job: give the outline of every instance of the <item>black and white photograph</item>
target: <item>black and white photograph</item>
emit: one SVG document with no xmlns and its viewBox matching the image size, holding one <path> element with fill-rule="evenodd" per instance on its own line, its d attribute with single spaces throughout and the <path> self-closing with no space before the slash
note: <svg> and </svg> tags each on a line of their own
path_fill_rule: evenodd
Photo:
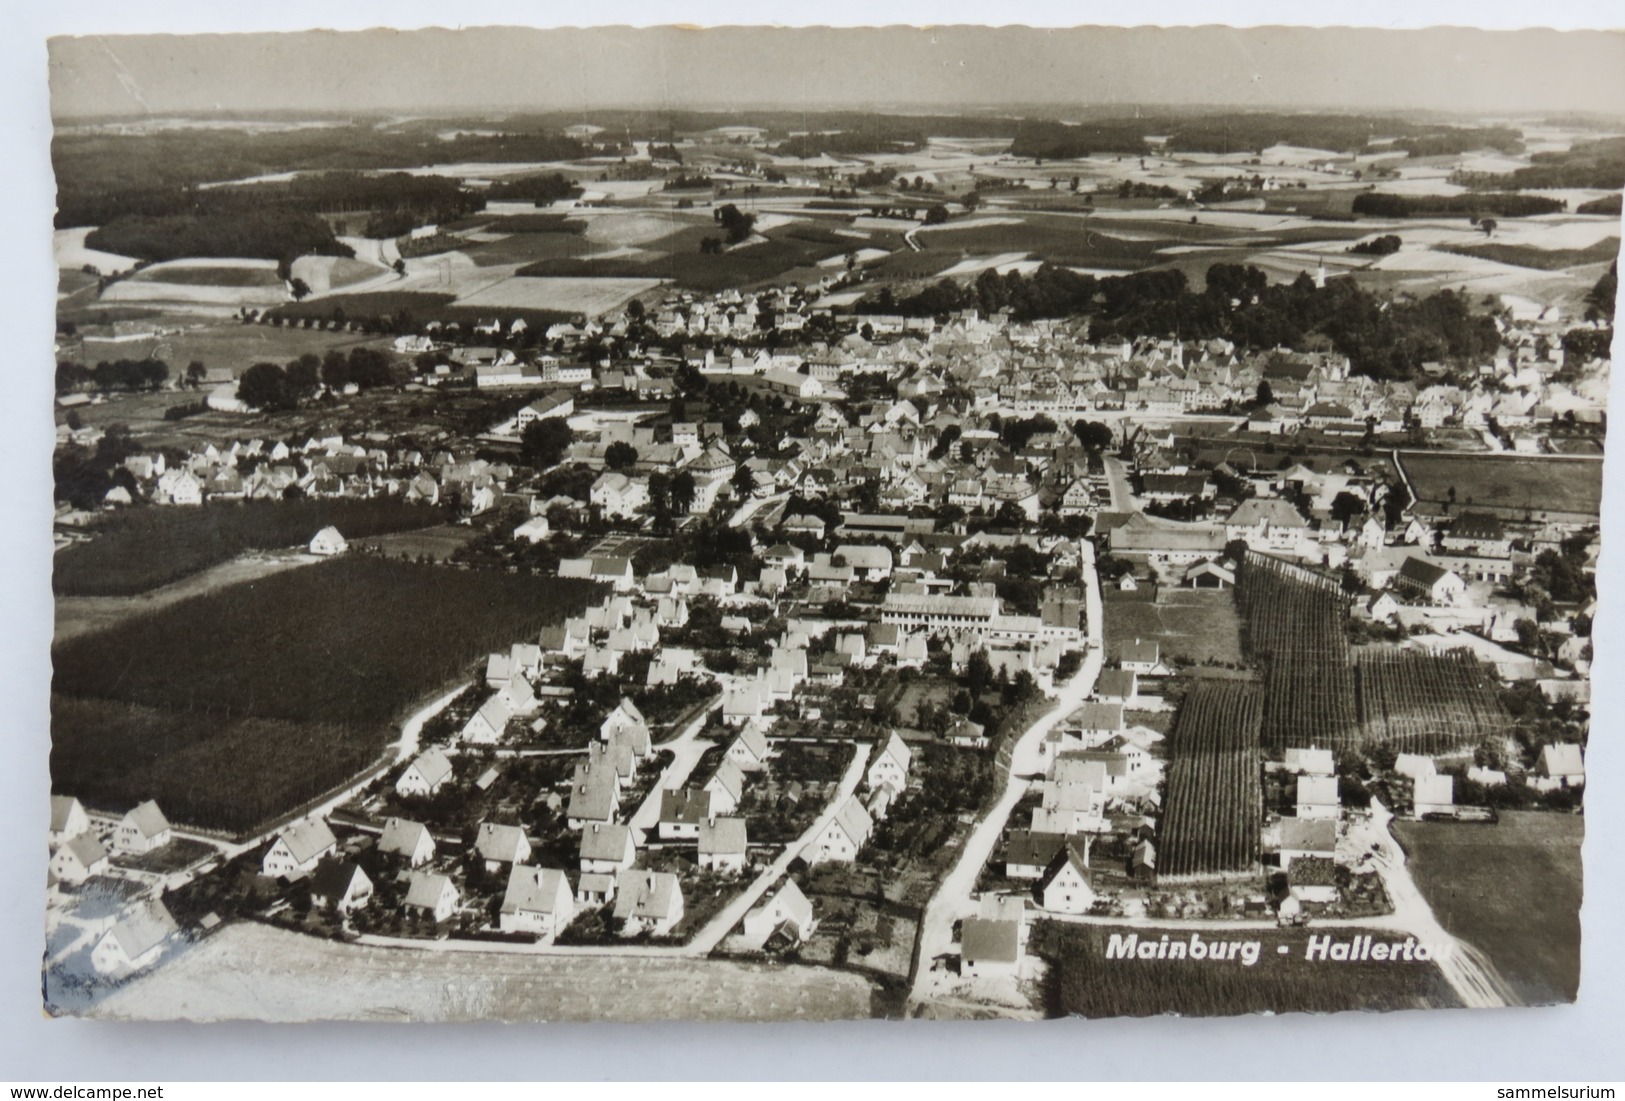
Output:
<svg viewBox="0 0 1625 1101">
<path fill-rule="evenodd" d="M 106 1021 L 719 1022 L 1206 1017 L 1566 1006 L 1578 999 L 1593 665 L 1604 468 L 1625 165 L 1625 35 L 1609 31 L 1259 27 L 697 27 L 667 25 L 55 36 L 48 44 L 56 294 L 49 730 L 49 795 L 39 1008 L 51 1017 Z M 1587 935 L 1617 934 L 1617 913 L 1587 911 Z"/>
</svg>

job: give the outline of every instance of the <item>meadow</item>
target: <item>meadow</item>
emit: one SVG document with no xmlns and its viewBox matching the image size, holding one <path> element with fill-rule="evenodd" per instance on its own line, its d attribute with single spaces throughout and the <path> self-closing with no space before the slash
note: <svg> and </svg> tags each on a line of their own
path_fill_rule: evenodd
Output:
<svg viewBox="0 0 1625 1101">
<path fill-rule="evenodd" d="M 63 550 L 54 557 L 53 589 L 58 595 L 121 596 L 139 594 L 172 582 L 250 550 L 268 550 L 305 545 L 323 527 L 335 525 L 348 540 L 433 526 L 444 516 L 431 507 L 394 500 L 307 500 L 208 505 L 200 508 L 155 507 L 117 512 L 98 522 L 94 539 Z"/>
<path fill-rule="evenodd" d="M 1557 512 L 1599 515 L 1602 486 L 1602 464 L 1593 460 L 1497 457 L 1491 460 L 1464 454 L 1403 452 L 1402 465 L 1417 497 L 1423 503 L 1438 505 L 1449 501 L 1453 489 L 1456 508 L 1492 509 L 1502 513 Z"/>
<path fill-rule="evenodd" d="M 1042 922 L 1035 928 L 1030 949 L 1052 962 L 1045 989 L 1046 1008 L 1050 1016 L 1216 1016 L 1245 1014 L 1455 1007 L 1461 1004 L 1436 966 L 1429 962 L 1310 962 L 1304 956 L 1309 930 L 1269 930 L 1201 931 L 1204 941 L 1260 941 L 1258 963 L 1248 967 L 1238 961 L 1107 959 L 1105 950 L 1110 934 L 1138 933 L 1142 940 L 1160 941 L 1162 931 Z M 1190 934 L 1168 929 L 1170 940 L 1186 941 Z M 1338 929 L 1338 939 L 1353 937 L 1360 930 Z M 1394 939 L 1378 933 L 1380 941 Z"/>
<path fill-rule="evenodd" d="M 220 589 L 61 643 L 54 648 L 52 787 L 116 809 L 156 795 L 174 821 L 241 831 L 284 812 L 353 775 L 374 758 L 412 706 L 465 674 L 470 664 L 584 608 L 598 587 L 586 582 L 452 569 L 354 555 Z"/>
<path fill-rule="evenodd" d="M 1405 851 L 1417 885 L 1447 931 L 1480 950 L 1527 1005 L 1573 1002 L 1577 994 L 1580 972 L 1583 817 L 1555 812 L 1506 811 L 1494 825 L 1396 821 L 1393 828 Z"/>
</svg>

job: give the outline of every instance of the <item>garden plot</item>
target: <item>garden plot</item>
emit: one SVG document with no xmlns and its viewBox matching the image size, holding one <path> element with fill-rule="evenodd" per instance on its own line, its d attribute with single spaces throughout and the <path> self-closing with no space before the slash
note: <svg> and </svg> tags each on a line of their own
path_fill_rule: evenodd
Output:
<svg viewBox="0 0 1625 1101">
<path fill-rule="evenodd" d="M 632 298 L 660 286 L 662 280 L 649 278 L 591 278 L 511 276 L 464 295 L 457 300 L 456 305 L 481 308 L 551 310 L 593 317 L 616 309 Z"/>
</svg>

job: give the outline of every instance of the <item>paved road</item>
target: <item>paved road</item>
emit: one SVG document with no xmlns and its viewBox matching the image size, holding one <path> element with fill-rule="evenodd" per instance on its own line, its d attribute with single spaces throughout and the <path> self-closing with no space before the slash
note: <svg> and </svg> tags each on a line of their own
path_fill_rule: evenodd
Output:
<svg viewBox="0 0 1625 1101">
<path fill-rule="evenodd" d="M 685 947 L 687 955 L 704 956 L 710 953 L 768 890 L 775 883 L 786 873 L 791 862 L 820 835 L 849 797 L 856 791 L 872 749 L 870 743 L 856 743 L 854 755 L 825 810 L 803 834 L 787 846 L 777 859 L 757 876 L 755 880 L 697 933 Z"/>
<path fill-rule="evenodd" d="M 1351 831 L 1361 833 L 1359 843 L 1375 849 L 1371 862 L 1382 879 L 1394 908 L 1389 924 L 1433 946 L 1442 973 L 1465 1005 L 1471 1008 L 1490 1008 L 1521 1004 L 1518 998 L 1480 951 L 1446 931 L 1415 884 L 1402 849 L 1389 828 L 1393 815 L 1376 797 L 1371 800 L 1371 818 L 1352 824 Z"/>
<path fill-rule="evenodd" d="M 772 505 L 788 500 L 790 492 L 784 492 L 761 498 L 751 497 L 735 511 L 728 521 L 728 527 L 737 528 L 745 526 L 756 513 Z"/>
<path fill-rule="evenodd" d="M 1119 458 L 1105 454 L 1102 459 L 1111 493 L 1111 507 L 1113 511 L 1126 513 L 1136 511 L 1137 507 L 1123 463 Z"/>
<path fill-rule="evenodd" d="M 1092 546 L 1086 542 L 1082 570 L 1086 604 L 1088 650 L 1081 669 L 1060 691 L 1055 707 L 1045 713 L 1018 738 L 1010 752 L 1008 764 L 1002 761 L 1004 790 L 997 801 L 971 831 L 956 861 L 927 905 L 920 928 L 916 954 L 914 983 L 910 998 L 911 1005 L 932 1000 L 946 974 L 934 968 L 937 960 L 950 952 L 953 943 L 952 928 L 955 921 L 976 914 L 974 891 L 979 874 L 993 853 L 1015 807 L 1029 787 L 1028 778 L 1044 773 L 1045 759 L 1041 751 L 1044 737 L 1091 693 L 1103 664 L 1101 617 L 1102 606 Z"/>
<path fill-rule="evenodd" d="M 662 792 L 681 788 L 704 752 L 713 744 L 709 739 L 700 739 L 698 735 L 714 712 L 721 707 L 721 697 L 703 711 L 672 739 L 658 745 L 657 749 L 671 749 L 674 757 L 628 823 L 648 836 L 658 827 Z"/>
</svg>

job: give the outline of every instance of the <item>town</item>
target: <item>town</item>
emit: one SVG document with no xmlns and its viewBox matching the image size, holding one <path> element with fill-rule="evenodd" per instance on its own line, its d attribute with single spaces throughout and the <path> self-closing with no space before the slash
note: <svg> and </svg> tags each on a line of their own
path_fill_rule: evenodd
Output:
<svg viewBox="0 0 1625 1101">
<path fill-rule="evenodd" d="M 1163 270 L 1086 273 L 1016 253 L 893 277 L 956 224 L 1018 233 L 1030 194 L 1176 224 L 1238 225 L 1277 193 L 1384 177 L 1359 158 L 1283 156 L 1277 168 L 1168 188 L 1189 165 L 1154 147 L 1117 185 L 1082 187 L 1064 155 L 965 154 L 967 189 L 829 158 L 764 157 L 765 128 L 737 128 L 640 152 L 635 178 L 665 189 L 619 191 L 609 168 L 554 200 L 487 199 L 459 224 L 415 223 L 384 243 L 374 294 L 338 292 L 339 259 L 305 256 L 269 296 L 225 294 L 133 318 L 59 325 L 53 791 L 46 979 L 53 1007 L 110 1010 L 215 953 L 415 951 L 455 966 L 614 960 L 737 984 L 839 972 L 811 1015 L 1025 1016 L 1135 1011 L 1136 973 L 1172 977 L 1201 940 L 1276 983 L 1311 935 L 1436 946 L 1308 994 L 1304 1009 L 1526 1004 L 1574 997 L 1564 965 L 1530 974 L 1514 936 L 1449 903 L 1456 875 L 1563 876 L 1542 853 L 1571 847 L 1576 899 L 1615 268 L 1555 303 L 1512 293 L 1369 289 L 1355 260 L 1388 249 L 1375 224 L 1342 247 L 1207 264 L 1198 291 Z M 639 229 L 655 200 L 714 218 L 705 256 L 742 249 L 775 220 L 848 192 L 862 196 L 826 258 L 715 289 L 622 275 L 582 276 L 600 303 L 552 318 L 481 289 L 440 312 L 386 296 L 431 287 L 454 250 L 500 244 L 503 221 L 546 218 Z M 108 302 L 147 303 L 173 260 L 94 282 Z M 264 351 L 169 370 L 206 341 Z M 737 159 L 692 182 L 707 147 Z M 616 998 L 584 979 L 560 998 Z M 1229 336 L 1183 319 L 1221 317 Z"/>
</svg>

